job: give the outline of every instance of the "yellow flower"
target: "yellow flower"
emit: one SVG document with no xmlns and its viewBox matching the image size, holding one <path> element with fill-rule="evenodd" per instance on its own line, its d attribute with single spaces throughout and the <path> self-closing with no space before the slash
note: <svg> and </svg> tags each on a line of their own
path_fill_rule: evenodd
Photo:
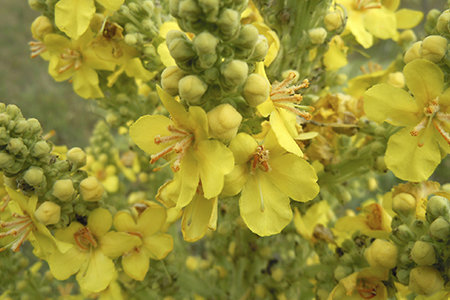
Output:
<svg viewBox="0 0 450 300">
<path fill-rule="evenodd" d="M 404 127 L 389 138 L 385 158 L 386 165 L 400 179 L 417 182 L 428 179 L 441 161 L 450 151 L 450 137 L 449 133 L 450 125 L 450 87 L 444 91 L 444 75 L 438 66 L 426 60 L 418 59 L 406 65 L 403 71 L 406 83 L 414 98 L 406 91 L 387 84 L 377 84 L 364 94 L 364 108 L 367 115 L 370 119 L 379 122 L 385 121 L 393 125 Z"/>
<path fill-rule="evenodd" d="M 327 51 L 324 55 L 324 64 L 327 69 L 333 71 L 338 69 L 348 64 L 347 57 L 347 53 L 348 49 L 340 35 L 335 35 L 331 40 L 328 45 L 329 47 Z"/>
<path fill-rule="evenodd" d="M 105 166 L 100 160 L 95 160 L 92 155 L 87 155 L 87 163 L 85 169 L 99 180 L 107 192 L 114 193 L 118 191 L 119 185 L 119 179 L 117 175 L 117 168 L 113 165 L 109 165 Z"/>
<path fill-rule="evenodd" d="M 180 192 L 175 203 L 181 208 L 189 204 L 195 195 L 200 182 L 204 195 L 208 200 L 217 196 L 223 190 L 223 177 L 233 169 L 234 160 L 231 151 L 223 144 L 216 140 L 209 140 L 207 117 L 205 111 L 197 106 L 191 106 L 188 111 L 177 101 L 159 87 L 158 93 L 165 107 L 169 112 L 172 119 L 159 115 L 149 115 L 141 117 L 130 128 L 130 135 L 133 141 L 143 150 L 151 155 L 151 164 L 164 157 L 172 164 L 172 169 L 179 174 L 176 178 L 180 185 Z"/>
<path fill-rule="evenodd" d="M 309 208 L 305 214 L 306 215 L 301 215 L 297 208 L 295 209 L 294 218 L 294 224 L 297 231 L 301 236 L 308 240 L 314 240 L 313 234 L 315 229 L 318 225 L 326 226 L 330 220 L 331 209 L 327 201 L 323 200 L 317 203 L 316 203 Z"/>
<path fill-rule="evenodd" d="M 137 216 L 133 216 L 127 211 L 118 212 L 114 217 L 114 225 L 117 230 L 121 232 L 125 232 L 130 235 L 136 236 L 141 240 L 141 244 L 133 248 L 122 256 L 122 265 L 125 273 L 134 279 L 142 281 L 144 279 L 149 267 L 149 259 L 163 259 L 173 248 L 173 240 L 170 235 L 160 232 L 166 221 L 166 210 L 162 206 L 152 203 L 148 203 L 146 209 Z"/>
<path fill-rule="evenodd" d="M 319 193 L 319 187 L 316 182 L 317 176 L 313 168 L 303 159 L 285 150 L 279 145 L 273 132 L 271 130 L 266 137 L 263 144 L 259 146 L 254 138 L 244 133 L 240 133 L 230 142 L 230 148 L 234 154 L 237 165 L 231 174 L 226 177 L 226 183 L 234 189 L 229 194 L 236 194 L 242 191 L 239 201 L 240 213 L 244 221 L 251 231 L 261 236 L 266 236 L 279 233 L 292 219 L 292 212 L 289 198 L 303 202 L 313 199 Z"/>
<path fill-rule="evenodd" d="M 60 280 L 64 280 L 68 278 L 73 274 L 77 273 L 76 277 L 81 289 L 89 293 L 99 292 L 106 289 L 113 279 L 116 273 L 114 264 L 112 259 L 120 256 L 142 243 L 139 237 L 122 232 L 109 231 L 113 222 L 111 214 L 105 209 L 101 208 L 97 208 L 88 215 L 87 227 L 77 222 L 73 222 L 66 228 L 57 230 L 54 235 L 60 240 L 73 245 L 73 247 L 64 253 L 57 251 L 51 254 L 47 259 L 51 272 L 56 279 Z"/>
</svg>

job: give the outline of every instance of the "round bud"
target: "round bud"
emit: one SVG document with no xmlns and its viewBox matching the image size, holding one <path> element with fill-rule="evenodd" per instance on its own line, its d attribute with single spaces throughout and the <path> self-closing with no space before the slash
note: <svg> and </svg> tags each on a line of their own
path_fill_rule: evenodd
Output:
<svg viewBox="0 0 450 300">
<path fill-rule="evenodd" d="M 179 3 L 178 10 L 178 15 L 179 17 L 187 20 L 193 22 L 197 20 L 201 14 L 201 9 L 198 5 L 196 1 L 192 0 L 183 0 Z"/>
<path fill-rule="evenodd" d="M 353 271 L 353 269 L 351 267 L 342 265 L 338 265 L 334 271 L 334 275 L 335 279 L 339 281 L 340 280 L 345 277 L 346 277 L 352 273 Z"/>
<path fill-rule="evenodd" d="M 267 80 L 262 76 L 258 74 L 254 73 L 249 75 L 245 84 L 243 92 L 245 99 L 250 107 L 255 107 L 264 102 L 268 99 L 270 92 L 270 86 Z"/>
<path fill-rule="evenodd" d="M 421 55 L 422 57 L 431 61 L 435 63 L 439 62 L 445 55 L 447 50 L 447 45 L 448 43 L 446 38 L 436 35 L 432 35 L 425 38 L 422 43 L 421 51 Z"/>
<path fill-rule="evenodd" d="M 91 176 L 87 178 L 80 182 L 80 189 L 81 195 L 85 201 L 93 202 L 98 201 L 101 199 L 104 191 L 102 184 L 98 181 L 96 177 Z"/>
<path fill-rule="evenodd" d="M 221 14 L 217 23 L 218 26 L 220 31 L 225 38 L 230 38 L 236 34 L 239 28 L 240 24 L 240 14 L 236 11 L 232 9 L 225 9 Z"/>
<path fill-rule="evenodd" d="M 188 256 L 185 263 L 187 268 L 192 271 L 194 271 L 198 269 L 200 261 L 199 260 L 196 256 Z"/>
<path fill-rule="evenodd" d="M 46 141 L 42 140 L 43 141 L 38 141 L 33 147 L 31 153 L 34 157 L 38 157 L 36 158 L 42 157 L 50 153 L 51 149 L 50 145 Z"/>
<path fill-rule="evenodd" d="M 3 169 L 8 169 L 12 167 L 13 166 L 15 161 L 13 156 L 10 155 L 6 153 L 2 152 L 0 152 L 0 168 Z"/>
<path fill-rule="evenodd" d="M 450 238 L 450 224 L 442 217 L 438 217 L 437 219 L 433 221 L 429 228 L 430 233 L 432 237 L 439 240 L 448 241 Z"/>
<path fill-rule="evenodd" d="M 184 77 L 180 80 L 178 85 L 180 97 L 188 102 L 189 105 L 194 105 L 199 103 L 201 98 L 206 91 L 209 86 L 201 80 L 198 76 L 193 75 L 189 75 Z"/>
<path fill-rule="evenodd" d="M 138 43 L 138 39 L 136 35 L 137 34 L 131 33 L 129 33 L 125 35 L 124 40 L 127 45 L 133 46 L 137 44 Z"/>
<path fill-rule="evenodd" d="M 59 205 L 53 202 L 47 201 L 45 201 L 40 205 L 34 213 L 35 216 L 37 220 L 45 225 L 49 225 L 58 223 L 60 219 L 61 211 L 61 209 Z"/>
<path fill-rule="evenodd" d="M 9 141 L 7 148 L 8 151 L 15 155 L 19 154 L 21 152 L 26 151 L 26 147 L 23 142 L 22 139 L 18 138 L 11 138 Z"/>
<path fill-rule="evenodd" d="M 220 7 L 220 0 L 198 0 L 200 6 L 208 22 L 216 22 L 217 20 L 218 14 Z"/>
<path fill-rule="evenodd" d="M 375 267 L 381 267 L 387 269 L 391 269 L 395 267 L 397 263 L 397 258 L 398 252 L 397 247 L 393 244 L 387 241 L 379 239 L 376 239 L 365 251 L 364 255 L 366 259 L 370 266 Z"/>
<path fill-rule="evenodd" d="M 415 268 L 411 270 L 409 280 L 409 284 L 408 286 L 410 290 L 420 295 L 431 295 L 438 291 L 439 291 L 443 288 L 444 282 L 439 272 L 435 269 L 431 267 L 425 266 L 421 266 Z"/>
<path fill-rule="evenodd" d="M 225 142 L 229 141 L 236 135 L 242 120 L 242 116 L 234 107 L 229 104 L 222 104 L 217 106 L 207 113 L 208 122 L 211 135 Z"/>
<path fill-rule="evenodd" d="M 420 241 L 416 241 L 411 251 L 411 257 L 414 262 L 420 266 L 433 265 L 436 261 L 436 257 L 434 249 L 432 245 L 426 242 Z"/>
<path fill-rule="evenodd" d="M 282 269 L 277 267 L 272 270 L 272 274 L 271 274 L 273 279 L 277 282 L 281 282 L 283 280 L 284 274 L 283 270 Z"/>
<path fill-rule="evenodd" d="M 42 1 L 36 0 L 28 0 L 28 5 L 29 5 L 31 9 L 38 11 L 46 9 L 46 5 Z"/>
<path fill-rule="evenodd" d="M 269 47 L 268 43 L 267 38 L 262 35 L 259 35 L 256 44 L 252 53 L 250 57 L 251 60 L 258 61 L 263 61 L 266 56 L 268 52 Z"/>
<path fill-rule="evenodd" d="M 410 213 L 415 212 L 416 206 L 416 201 L 415 197 L 408 193 L 400 193 L 396 195 L 395 195 L 392 200 L 392 207 L 395 212 L 399 214 L 406 214 Z"/>
<path fill-rule="evenodd" d="M 169 66 L 162 72 L 161 77 L 161 84 L 163 89 L 168 93 L 173 96 L 176 96 L 178 93 L 178 88 L 179 82 L 183 77 L 185 74 L 183 71 L 176 66 Z"/>
<path fill-rule="evenodd" d="M 170 0 L 169 3 L 169 11 L 172 16 L 177 17 L 178 17 L 178 12 L 179 4 L 180 0 Z"/>
<path fill-rule="evenodd" d="M 422 41 L 417 41 L 419 42 L 415 42 L 406 52 L 403 59 L 406 64 L 412 61 L 421 57 L 421 51 Z"/>
<path fill-rule="evenodd" d="M 71 179 L 60 179 L 62 180 L 58 180 L 54 183 L 53 188 L 52 195 L 54 196 L 61 201 L 70 201 L 72 198 L 75 191 L 73 185 L 73 183 Z"/>
<path fill-rule="evenodd" d="M 437 21 L 436 28 L 440 34 L 446 34 L 450 33 L 450 10 L 448 9 L 442 13 L 439 17 Z"/>
<path fill-rule="evenodd" d="M 327 36 L 327 32 L 324 28 L 320 27 L 317 28 L 309 29 L 308 34 L 312 44 L 319 45 L 324 43 Z"/>
<path fill-rule="evenodd" d="M 187 40 L 182 38 L 178 38 L 178 39 L 171 40 L 171 41 L 167 43 L 170 54 L 176 61 L 180 62 L 184 62 L 194 57 L 195 53 L 193 49 L 192 48 L 191 42 Z"/>
<path fill-rule="evenodd" d="M 404 44 L 408 44 L 417 41 L 417 38 L 413 30 L 409 29 L 404 31 L 399 35 L 399 44 L 403 45 Z"/>
<path fill-rule="evenodd" d="M 15 125 L 14 129 L 14 133 L 19 134 L 21 134 L 25 132 L 29 127 L 28 122 L 25 120 L 19 120 Z"/>
<path fill-rule="evenodd" d="M 226 63 L 221 66 L 221 73 L 225 80 L 225 84 L 227 87 L 235 89 L 243 84 L 247 78 L 248 74 L 248 66 L 246 62 L 238 60 L 233 60 L 227 63 Z"/>
<path fill-rule="evenodd" d="M 439 217 L 439 216 L 448 217 L 450 214 L 450 202 L 447 198 L 440 196 L 433 196 L 428 200 L 427 205 L 427 215 L 432 221 Z"/>
<path fill-rule="evenodd" d="M 403 88 L 405 85 L 405 80 L 404 76 L 402 72 L 393 72 L 395 73 L 390 73 L 388 76 L 387 83 L 395 87 L 399 88 Z"/>
<path fill-rule="evenodd" d="M 71 148 L 67 153 L 67 159 L 75 165 L 75 166 L 80 167 L 84 166 L 86 163 L 86 154 L 82 149 L 78 147 L 73 147 L 75 148 Z"/>
<path fill-rule="evenodd" d="M 11 104 L 6 107 L 6 112 L 11 118 L 12 119 L 16 119 L 18 117 L 22 117 L 21 111 L 20 110 L 16 105 L 12 104 Z"/>
<path fill-rule="evenodd" d="M 29 131 L 33 134 L 38 133 L 40 133 L 42 130 L 41 126 L 38 120 L 34 118 L 31 118 L 27 120 L 28 126 Z"/>
<path fill-rule="evenodd" d="M 211 54 L 216 52 L 216 47 L 219 41 L 218 39 L 208 32 L 205 31 L 196 36 L 193 42 L 193 44 L 194 48 L 198 55 Z"/>
<path fill-rule="evenodd" d="M 251 49 L 254 47 L 258 39 L 259 34 L 258 30 L 255 26 L 251 24 L 247 24 L 242 27 L 240 31 L 239 35 L 235 43 L 244 48 Z"/>
<path fill-rule="evenodd" d="M 342 27 L 343 22 L 341 13 L 340 13 L 337 11 L 332 11 L 334 12 L 330 12 L 324 17 L 324 21 L 325 27 L 328 31 L 333 31 L 338 29 Z"/>
<path fill-rule="evenodd" d="M 47 17 L 43 16 L 38 16 L 33 22 L 31 26 L 32 37 L 37 40 L 41 40 L 42 41 L 45 35 L 53 32 L 53 26 L 51 22 Z"/>
<path fill-rule="evenodd" d="M 432 33 L 434 30 L 437 24 L 437 21 L 441 13 L 439 10 L 435 9 L 431 9 L 428 13 L 426 17 L 425 26 L 425 31 L 428 33 Z"/>
<path fill-rule="evenodd" d="M 23 178 L 27 184 L 32 185 L 30 186 L 36 187 L 38 186 L 44 181 L 45 177 L 42 169 L 37 167 L 31 167 L 24 173 Z"/>
</svg>

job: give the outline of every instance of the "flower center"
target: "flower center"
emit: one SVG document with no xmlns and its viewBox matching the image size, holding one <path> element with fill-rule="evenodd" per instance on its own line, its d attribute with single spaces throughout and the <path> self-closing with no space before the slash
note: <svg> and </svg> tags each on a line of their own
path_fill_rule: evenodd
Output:
<svg viewBox="0 0 450 300">
<path fill-rule="evenodd" d="M 261 145 L 257 147 L 256 151 L 253 156 L 251 167 L 251 172 L 253 173 L 256 168 L 261 168 L 264 172 L 268 172 L 272 169 L 271 168 L 268 162 L 269 160 L 269 151 L 264 148 L 265 147 Z"/>
<path fill-rule="evenodd" d="M 369 228 L 373 230 L 381 230 L 383 229 L 382 224 L 382 210 L 381 206 L 375 203 L 368 206 L 366 212 L 367 212 L 366 219 L 365 221 Z"/>
<path fill-rule="evenodd" d="M 78 70 L 81 66 L 82 62 L 82 58 L 81 53 L 75 50 L 67 48 L 60 56 L 62 60 L 66 62 L 63 66 L 58 69 L 58 73 L 62 73 L 72 68 L 76 70 Z"/>
<path fill-rule="evenodd" d="M 40 41 L 30 41 L 29 44 L 31 52 L 31 58 L 35 58 L 36 57 L 47 50 L 44 43 Z"/>
<path fill-rule="evenodd" d="M 172 134 L 168 136 L 163 136 L 157 135 L 154 139 L 154 143 L 158 145 L 161 144 L 172 144 L 163 150 L 158 153 L 151 156 L 150 163 L 154 163 L 161 158 L 171 153 L 177 153 L 174 159 L 168 162 L 168 164 L 173 162 L 172 167 L 173 171 L 175 172 L 179 170 L 181 162 L 181 160 L 184 156 L 186 151 L 190 146 L 193 142 L 194 138 L 193 134 L 186 131 L 178 128 L 172 125 L 168 125 L 168 129 Z M 166 165 L 153 169 L 157 171 Z"/>
<path fill-rule="evenodd" d="M 310 113 L 304 111 L 314 111 L 314 107 L 300 105 L 303 98 L 302 95 L 295 93 L 300 89 L 306 88 L 309 86 L 309 82 L 306 78 L 300 85 L 292 85 L 297 75 L 293 72 L 290 72 L 287 77 L 280 83 L 277 82 L 272 85 L 272 90 L 270 94 L 270 97 L 275 107 L 282 108 L 287 110 L 309 121 L 312 117 Z"/>
<path fill-rule="evenodd" d="M 375 284 L 364 279 L 360 279 L 358 283 L 356 288 L 360 296 L 364 299 L 370 299 L 374 298 L 377 294 L 377 284 Z"/>
<path fill-rule="evenodd" d="M 438 98 L 431 101 L 428 106 L 424 108 L 424 116 L 420 122 L 416 125 L 410 133 L 413 136 L 417 136 L 427 128 L 431 123 L 443 138 L 450 144 L 450 134 L 446 131 L 446 127 L 450 121 L 450 113 L 440 112 L 440 106 L 438 102 Z M 422 147 L 424 144 L 421 137 L 418 143 L 418 147 Z"/>
<path fill-rule="evenodd" d="M 11 248 L 14 252 L 18 252 L 20 250 L 20 246 L 25 242 L 28 236 L 32 231 L 34 227 L 32 220 L 29 216 L 25 215 L 20 215 L 14 212 L 12 215 L 13 220 L 8 222 L 0 222 L 0 228 L 3 228 L 7 230 L 6 232 L 0 232 L 0 238 L 4 238 L 9 236 L 14 237 L 13 241 L 4 247 L 0 248 L 0 253 L 8 248 Z"/>
<path fill-rule="evenodd" d="M 74 238 L 77 245 L 83 250 L 89 250 L 90 246 L 94 247 L 95 249 L 98 245 L 98 244 L 90 230 L 86 227 L 84 227 L 75 232 L 74 234 Z"/>
<path fill-rule="evenodd" d="M 373 9 L 380 8 L 382 7 L 381 2 L 381 0 L 355 0 L 354 4 L 353 6 L 355 10 L 363 11 L 369 9 Z"/>
</svg>

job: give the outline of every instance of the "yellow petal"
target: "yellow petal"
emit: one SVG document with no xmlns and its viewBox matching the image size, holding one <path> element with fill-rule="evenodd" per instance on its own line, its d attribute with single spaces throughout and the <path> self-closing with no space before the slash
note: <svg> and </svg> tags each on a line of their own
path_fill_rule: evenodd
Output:
<svg viewBox="0 0 450 300">
<path fill-rule="evenodd" d="M 337 70 L 347 64 L 347 46 L 346 48 L 343 41 L 340 36 L 334 36 L 329 43 L 329 47 L 327 51 L 324 55 L 324 63 L 327 69 L 332 70 L 330 71 Z"/>
<path fill-rule="evenodd" d="M 196 153 L 199 169 L 199 173 L 202 184 L 203 191 L 206 198 L 209 199 L 218 196 L 222 190 L 224 181 L 224 176 L 232 171 L 234 166 L 234 158 L 232 152 L 222 143 L 216 140 L 205 140 L 198 143 Z"/>
<path fill-rule="evenodd" d="M 185 241 L 192 242 L 196 241 L 200 239 L 205 235 L 207 231 L 209 226 L 210 220 L 213 214 L 214 208 L 217 204 L 217 198 L 211 199 L 207 199 L 200 194 L 197 193 L 191 202 L 184 210 L 182 220 L 182 230 L 183 236 Z"/>
<path fill-rule="evenodd" d="M 81 251 L 74 247 L 64 253 L 64 254 L 58 251 L 49 256 L 47 260 L 51 272 L 54 277 L 58 280 L 66 280 L 72 275 L 79 271 L 82 264 L 89 258 L 89 254 Z"/>
<path fill-rule="evenodd" d="M 172 251 L 173 247 L 173 239 L 171 235 L 163 233 L 159 233 L 154 235 L 146 237 L 144 240 L 144 247 L 141 249 L 145 249 L 146 253 L 153 259 L 157 259 L 159 260 L 164 258 Z"/>
<path fill-rule="evenodd" d="M 182 104 L 176 101 L 173 97 L 158 86 L 157 87 L 157 92 L 164 106 L 170 114 L 174 122 L 175 123 L 179 126 L 183 127 L 187 124 L 190 124 L 190 120 L 188 112 L 185 109 Z"/>
<path fill-rule="evenodd" d="M 173 123 L 170 119 L 164 116 L 158 115 L 146 115 L 139 118 L 136 122 L 131 125 L 130 130 L 130 136 L 134 143 L 140 148 L 144 151 L 149 154 L 155 154 L 170 146 L 170 144 L 164 143 L 159 144 L 155 144 L 154 140 L 156 136 L 168 136 L 172 133 L 168 130 L 169 125 L 172 125 Z"/>
<path fill-rule="evenodd" d="M 87 266 L 77 274 L 76 278 L 80 286 L 80 288 L 92 293 L 99 292 L 105 289 L 110 283 L 113 279 L 115 275 L 115 269 L 113 261 L 109 258 L 104 255 L 101 251 L 92 251 L 90 257 L 90 259 Z"/>
<path fill-rule="evenodd" d="M 417 116 L 419 108 L 413 98 L 405 90 L 394 87 L 388 84 L 383 83 L 374 86 L 365 92 L 364 97 L 364 110 L 369 119 L 381 123 L 384 121 L 397 126 L 413 126 L 420 121 Z"/>
<path fill-rule="evenodd" d="M 290 133 L 287 126 L 279 112 L 275 109 L 270 116 L 270 123 L 273 131 L 281 147 L 282 147 L 287 151 L 296 155 L 303 158 L 303 154 L 301 150 Z"/>
<path fill-rule="evenodd" d="M 347 22 L 347 26 L 359 44 L 361 44 L 364 48 L 368 48 L 372 46 L 373 42 L 373 38 L 371 33 L 370 33 L 365 29 L 363 17 L 361 13 L 356 11 L 352 11 L 352 15 L 348 18 Z"/>
<path fill-rule="evenodd" d="M 242 165 L 236 165 L 233 170 L 233 171 L 226 175 L 224 179 L 224 187 L 222 191 L 221 196 L 226 197 L 237 195 L 242 189 L 247 180 L 247 177 L 249 173 L 248 168 L 245 164 L 240 164 Z"/>
<path fill-rule="evenodd" d="M 55 23 L 58 28 L 65 33 L 71 38 L 75 40 L 77 39 L 87 30 L 91 20 L 94 15 L 96 10 L 94 0 L 60 0 L 55 6 Z"/>
<path fill-rule="evenodd" d="M 164 42 L 163 42 L 158 45 L 157 50 L 158 55 L 161 60 L 162 63 L 167 67 L 171 66 L 175 66 L 176 64 L 175 60 L 172 57 L 166 43 Z"/>
<path fill-rule="evenodd" d="M 90 213 L 88 217 L 88 224 L 87 226 L 90 230 L 95 236 L 99 237 L 105 234 L 111 228 L 112 224 L 112 216 L 110 212 L 106 209 L 102 208 L 97 208 Z"/>
<path fill-rule="evenodd" d="M 241 132 L 236 135 L 230 143 L 229 148 L 233 153 L 236 164 L 245 164 L 251 159 L 255 152 L 257 148 L 258 144 L 255 139 L 246 133 Z"/>
<path fill-rule="evenodd" d="M 118 10 L 121 6 L 123 4 L 124 0 L 95 0 L 108 10 L 114 11 Z"/>
<path fill-rule="evenodd" d="M 142 251 L 132 251 L 131 253 L 123 256 L 122 259 L 122 265 L 124 270 L 127 275 L 136 280 L 140 281 L 144 280 L 145 276 L 148 271 L 149 267 L 149 259 L 147 255 Z"/>
<path fill-rule="evenodd" d="M 113 221 L 114 226 L 118 231 L 125 232 L 132 232 L 136 231 L 136 222 L 128 211 L 118 211 L 114 216 L 114 223 Z"/>
<path fill-rule="evenodd" d="M 72 79 L 73 81 L 73 88 L 76 93 L 80 96 L 86 99 L 93 98 L 102 98 L 105 96 L 99 86 L 99 81 L 97 73 L 95 70 L 85 66 L 83 66 L 75 72 Z"/>
<path fill-rule="evenodd" d="M 255 174 L 249 177 L 243 188 L 241 196 L 239 201 L 240 213 L 244 221 L 250 230 L 261 236 L 267 236 L 277 234 L 292 220 L 292 213 L 289 198 L 285 195 L 271 182 L 269 177 L 257 170 Z"/>
<path fill-rule="evenodd" d="M 395 14 L 397 22 L 397 28 L 400 29 L 409 29 L 414 27 L 418 25 L 422 19 L 424 14 L 420 11 L 413 10 L 409 9 L 399 9 Z"/>
<path fill-rule="evenodd" d="M 383 7 L 377 9 L 371 9 L 367 10 L 364 16 L 364 25 L 367 30 L 372 34 L 377 37 L 383 39 L 395 38 L 397 34 L 396 18 L 393 12 Z"/>
<path fill-rule="evenodd" d="M 127 76 L 132 77 L 146 81 L 148 81 L 152 79 L 157 73 L 158 72 L 151 72 L 144 68 L 140 59 L 137 57 L 127 61 L 126 64 L 125 73 L 126 71 Z"/>
<path fill-rule="evenodd" d="M 180 190 L 176 206 L 180 208 L 184 207 L 190 203 L 196 192 L 199 182 L 199 168 L 198 163 L 191 149 L 188 149 L 184 157 L 181 162 L 180 171 L 180 175 L 179 180 L 181 181 L 180 186 Z"/>
<path fill-rule="evenodd" d="M 153 204 L 144 210 L 146 211 L 141 213 L 138 219 L 137 227 L 142 234 L 146 237 L 154 234 L 159 231 L 160 231 L 166 220 L 167 216 L 165 208 L 157 204 Z"/>
<path fill-rule="evenodd" d="M 104 235 L 99 239 L 101 252 L 107 256 L 111 258 L 116 258 L 127 252 L 131 251 L 134 248 L 142 244 L 141 240 L 138 236 L 129 234 L 124 232 L 118 232 L 110 231 Z"/>
</svg>

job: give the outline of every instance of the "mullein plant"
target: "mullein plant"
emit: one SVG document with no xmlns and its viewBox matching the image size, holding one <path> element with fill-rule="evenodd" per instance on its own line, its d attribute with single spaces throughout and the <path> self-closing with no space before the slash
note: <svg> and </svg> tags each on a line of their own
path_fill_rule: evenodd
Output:
<svg viewBox="0 0 450 300">
<path fill-rule="evenodd" d="M 263 0 L 117 0 L 29 0 L 30 7 L 41 13 L 31 25 L 31 56 L 48 61 L 48 73 L 57 81 L 69 81 L 80 98 L 92 99 L 94 108 L 101 117 L 86 148 L 58 146 L 51 141 L 54 132 L 44 132 L 38 120 L 24 117 L 17 106 L 0 104 L 0 231 L 1 299 L 34 298 L 179 299 L 449 299 L 450 188 L 446 168 L 450 146 L 450 90 L 448 85 L 450 22 L 450 10 L 431 10 L 426 17 L 424 34 L 411 30 L 423 19 L 423 13 L 401 7 L 400 1 L 366 0 L 267 1 Z M 360 75 L 349 79 L 343 67 L 354 64 L 351 57 L 387 43 L 399 45 L 382 60 L 390 59 L 388 67 L 379 65 L 375 55 Z"/>
</svg>

